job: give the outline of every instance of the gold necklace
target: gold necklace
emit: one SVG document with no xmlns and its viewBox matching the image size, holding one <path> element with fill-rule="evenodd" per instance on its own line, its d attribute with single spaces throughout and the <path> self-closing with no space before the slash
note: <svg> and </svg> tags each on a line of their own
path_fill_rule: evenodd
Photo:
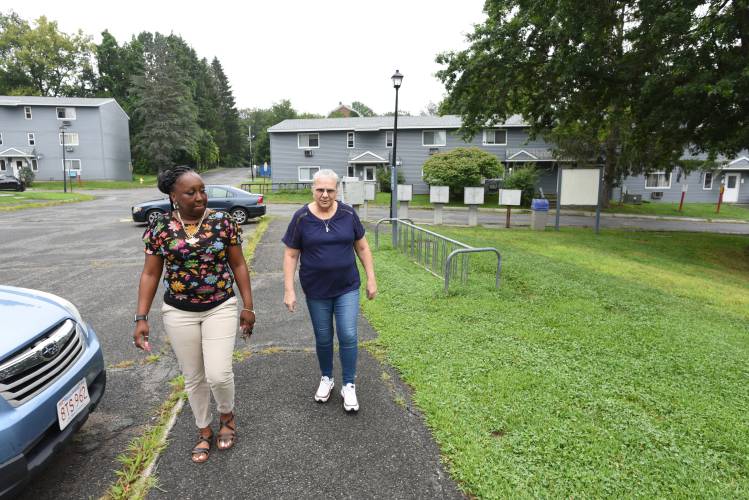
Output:
<svg viewBox="0 0 749 500">
<path fill-rule="evenodd" d="M 200 219 L 196 225 L 194 230 L 188 231 L 187 227 L 183 221 L 181 215 L 179 211 L 176 212 L 177 218 L 180 223 L 182 227 L 183 231 L 187 237 L 185 240 L 188 244 L 193 245 L 199 242 L 199 238 L 195 235 L 197 234 L 208 211 L 206 207 Z"/>
</svg>

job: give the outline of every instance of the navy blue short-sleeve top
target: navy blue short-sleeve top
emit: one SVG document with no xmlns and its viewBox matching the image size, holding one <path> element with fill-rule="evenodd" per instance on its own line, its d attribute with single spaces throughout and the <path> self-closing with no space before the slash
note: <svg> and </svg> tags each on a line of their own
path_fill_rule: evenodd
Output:
<svg viewBox="0 0 749 500">
<path fill-rule="evenodd" d="M 332 218 L 324 220 L 317 217 L 305 206 L 295 212 L 282 240 L 287 247 L 300 250 L 300 267 L 299 272 L 301 285 L 306 297 L 314 299 L 323 299 L 336 297 L 360 287 L 360 279 L 355 260 L 354 242 L 365 236 L 365 230 L 357 214 L 351 206 L 339 202 L 336 211 Z"/>
</svg>

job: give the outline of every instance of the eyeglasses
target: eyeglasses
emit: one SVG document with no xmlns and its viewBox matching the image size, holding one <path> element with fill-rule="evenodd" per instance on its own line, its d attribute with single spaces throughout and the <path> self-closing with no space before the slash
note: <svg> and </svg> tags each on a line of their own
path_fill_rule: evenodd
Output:
<svg viewBox="0 0 749 500">
<path fill-rule="evenodd" d="M 315 192 L 319 194 L 328 193 L 326 194 L 330 195 L 336 192 L 336 189 L 329 189 L 319 188 L 315 188 Z"/>
</svg>

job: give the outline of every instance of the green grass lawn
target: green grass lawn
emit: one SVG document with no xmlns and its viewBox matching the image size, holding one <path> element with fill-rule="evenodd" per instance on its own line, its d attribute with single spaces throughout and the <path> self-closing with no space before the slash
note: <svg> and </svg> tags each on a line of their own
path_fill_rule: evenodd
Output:
<svg viewBox="0 0 749 500">
<path fill-rule="evenodd" d="M 381 352 L 414 390 L 413 399 L 424 414 L 452 474 L 466 492 L 481 498 L 540 497 L 656 497 L 749 498 L 749 259 L 749 241 L 746 237 L 710 234 L 604 231 L 597 237 L 589 230 L 565 229 L 560 232 L 437 227 L 438 232 L 475 246 L 495 246 L 503 253 L 502 289 L 494 290 L 494 258 L 473 256 L 468 285 L 456 284 L 449 296 L 443 295 L 443 282 L 388 248 L 374 252 L 380 293 L 375 301 L 364 301 L 363 310 L 380 335 L 370 349 Z"/>
<path fill-rule="evenodd" d="M 57 205 L 65 203 L 84 201 L 88 201 L 94 199 L 91 195 L 76 193 L 45 192 L 37 191 L 13 192 L 4 192 L 0 191 L 0 211 L 13 211 L 28 208 L 34 208 Z"/>
<path fill-rule="evenodd" d="M 73 182 L 72 190 L 74 192 L 80 189 L 124 189 L 148 187 L 155 187 L 157 184 L 157 175 L 141 175 L 135 174 L 132 181 L 88 181 L 83 179 L 80 185 L 77 180 Z M 33 185 L 33 189 L 54 190 L 63 190 L 63 185 L 62 181 L 35 181 Z M 68 190 L 71 190 L 70 185 L 68 182 Z M 143 178 L 143 183 L 139 182 Z"/>
<path fill-rule="evenodd" d="M 622 205 L 612 202 L 611 207 L 605 210 L 606 212 L 645 215 L 674 216 L 679 216 L 712 219 L 728 219 L 749 220 L 749 207 L 730 204 L 721 204 L 720 213 L 716 213 L 716 208 L 717 204 L 711 203 L 685 203 L 681 212 L 678 211 L 679 202 L 643 203 L 639 205 L 624 204 Z"/>
</svg>

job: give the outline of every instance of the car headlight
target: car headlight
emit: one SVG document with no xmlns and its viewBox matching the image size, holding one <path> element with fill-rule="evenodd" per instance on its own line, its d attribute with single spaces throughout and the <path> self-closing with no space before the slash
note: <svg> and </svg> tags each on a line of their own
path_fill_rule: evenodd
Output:
<svg viewBox="0 0 749 500">
<path fill-rule="evenodd" d="M 141 212 L 144 209 L 141 207 L 132 207 L 132 211 L 134 214 L 137 213 Z"/>
</svg>

